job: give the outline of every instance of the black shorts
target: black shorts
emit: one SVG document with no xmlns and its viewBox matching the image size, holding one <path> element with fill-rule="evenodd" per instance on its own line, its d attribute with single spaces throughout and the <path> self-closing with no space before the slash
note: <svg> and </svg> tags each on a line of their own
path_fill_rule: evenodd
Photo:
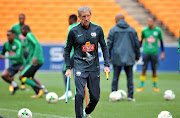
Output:
<svg viewBox="0 0 180 118">
<path fill-rule="evenodd" d="M 36 72 L 42 65 L 43 64 L 38 64 L 35 66 L 31 63 L 29 64 L 27 64 L 21 73 L 21 76 L 25 77 L 29 77 L 27 78 L 32 77 L 33 78 Z"/>
<path fill-rule="evenodd" d="M 158 65 L 158 55 L 157 55 L 143 54 L 143 62 L 144 62 L 143 66 L 143 70 L 147 70 L 148 64 L 150 62 L 151 62 L 151 66 L 152 70 L 156 70 L 156 69 Z"/>
<path fill-rule="evenodd" d="M 21 68 L 22 64 L 15 64 L 17 65 L 12 65 L 6 70 L 10 73 L 10 77 L 14 76 L 19 70 Z"/>
</svg>

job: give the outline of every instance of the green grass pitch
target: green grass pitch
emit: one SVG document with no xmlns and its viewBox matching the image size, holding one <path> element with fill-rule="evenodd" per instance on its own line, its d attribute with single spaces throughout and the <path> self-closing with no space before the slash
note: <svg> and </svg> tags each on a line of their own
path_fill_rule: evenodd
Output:
<svg viewBox="0 0 180 118">
<path fill-rule="evenodd" d="M 160 72 L 162 73 L 158 73 L 159 80 L 158 85 L 160 89 L 160 92 L 153 92 L 152 89 L 151 73 L 147 73 L 147 79 L 145 82 L 145 90 L 140 93 L 135 92 L 134 97 L 136 98 L 136 102 L 121 101 L 117 102 L 109 102 L 109 95 L 111 90 L 112 72 L 109 76 L 109 80 L 106 80 L 105 75 L 101 72 L 101 97 L 99 102 L 94 112 L 90 115 L 94 118 L 156 118 L 161 111 L 166 110 L 172 113 L 173 118 L 180 118 L 180 77 L 179 73 L 172 73 L 168 72 L 166 73 Z M 63 101 L 58 101 L 58 103 L 54 104 L 47 103 L 45 99 L 45 95 L 39 99 L 33 99 L 29 97 L 35 93 L 27 84 L 26 87 L 31 91 L 25 91 L 19 90 L 15 95 L 11 96 L 8 90 L 9 84 L 5 83 L 1 78 L 0 81 L 0 115 L 9 118 L 17 118 L 18 111 L 22 108 L 27 108 L 31 110 L 33 114 L 33 118 L 75 118 L 74 101 L 69 99 L 67 104 Z M 63 78 L 61 72 L 37 72 L 36 77 L 38 77 L 41 82 L 45 85 L 49 92 L 56 92 L 60 96 L 65 92 L 65 88 Z M 175 92 L 176 96 L 175 100 L 171 101 L 165 101 L 163 98 L 164 91 L 170 89 Z M 119 81 L 119 89 L 123 89 L 123 90 L 127 91 L 127 86 L 126 77 L 123 71 Z M 140 73 L 134 73 L 134 89 L 138 88 L 140 84 L 139 77 Z M 71 89 L 74 94 L 74 83 L 72 78 L 71 81 Z M 20 85 L 20 81 L 18 80 L 16 75 L 15 81 Z"/>
</svg>

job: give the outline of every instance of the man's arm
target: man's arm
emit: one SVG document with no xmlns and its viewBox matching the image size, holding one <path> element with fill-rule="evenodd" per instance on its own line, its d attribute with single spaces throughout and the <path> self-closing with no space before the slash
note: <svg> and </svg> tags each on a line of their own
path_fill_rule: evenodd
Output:
<svg viewBox="0 0 180 118">
<path fill-rule="evenodd" d="M 4 55 L 6 51 L 5 47 L 6 43 L 5 45 L 4 43 L 3 48 L 0 52 L 1 57 L 5 58 L 2 56 Z"/>
<path fill-rule="evenodd" d="M 140 54 L 140 48 L 139 50 L 140 46 L 140 44 L 137 33 L 135 30 L 134 34 L 135 48 L 136 60 L 139 60 Z M 143 38 L 141 41 L 141 46 L 142 44 L 142 42 Z"/>
<path fill-rule="evenodd" d="M 161 52 L 160 59 L 164 59 L 165 57 L 164 47 L 163 40 L 163 36 L 161 28 L 159 31 L 159 36 L 161 48 Z"/>
<path fill-rule="evenodd" d="M 164 59 L 165 58 L 165 54 L 164 49 L 163 39 L 160 39 L 161 51 L 160 59 Z"/>
<path fill-rule="evenodd" d="M 109 67 L 109 53 L 106 41 L 104 35 L 102 28 L 101 27 L 100 32 L 99 41 L 103 54 L 105 65 L 104 63 L 105 67 Z"/>
<path fill-rule="evenodd" d="M 64 50 L 65 54 L 65 59 L 66 67 L 67 69 L 71 69 L 70 58 L 70 54 L 72 47 L 74 44 L 73 31 L 71 30 L 68 35 L 68 36 Z"/>
<path fill-rule="evenodd" d="M 25 40 L 28 40 L 33 44 L 35 48 L 32 56 L 32 61 L 33 65 L 37 65 L 39 63 L 37 61 L 39 53 L 42 53 L 38 51 L 42 50 L 41 49 L 41 46 L 39 42 L 37 42 L 37 41 L 33 35 L 31 34 L 27 34 L 27 39 Z"/>
<path fill-rule="evenodd" d="M 113 37 L 114 33 L 113 33 L 112 29 L 110 29 L 107 40 L 107 44 L 109 53 L 109 59 L 111 59 L 111 51 L 113 44 L 113 40 L 114 42 Z"/>
<path fill-rule="evenodd" d="M 36 39 L 31 35 L 33 34 L 28 34 L 27 37 L 26 41 L 27 40 L 29 40 L 35 47 L 33 55 L 33 57 L 36 57 L 37 58 L 39 54 L 39 51 L 41 47 L 40 43 L 36 41 Z"/>
</svg>

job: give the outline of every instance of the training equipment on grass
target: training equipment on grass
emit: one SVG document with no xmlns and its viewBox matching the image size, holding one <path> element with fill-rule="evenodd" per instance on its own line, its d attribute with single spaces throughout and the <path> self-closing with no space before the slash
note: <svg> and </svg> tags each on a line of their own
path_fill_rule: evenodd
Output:
<svg viewBox="0 0 180 118">
<path fill-rule="evenodd" d="M 167 111 L 161 111 L 161 112 L 158 116 L 158 118 L 173 118 L 171 113 Z"/>
<path fill-rule="evenodd" d="M 69 84 L 69 80 L 70 76 L 68 74 L 67 81 L 66 92 L 66 96 L 65 103 L 69 102 L 68 101 L 68 92 Z"/>
<path fill-rule="evenodd" d="M 18 114 L 18 118 L 32 118 L 32 113 L 29 109 L 25 108 L 21 108 L 23 109 L 19 110 Z"/>
<path fill-rule="evenodd" d="M 106 71 L 106 77 L 107 81 L 109 77 L 108 75 L 108 71 Z"/>
<path fill-rule="evenodd" d="M 120 94 L 117 94 L 117 91 L 114 91 L 110 93 L 109 98 L 110 101 L 119 101 L 120 99 Z"/>
<path fill-rule="evenodd" d="M 49 92 L 46 96 L 46 101 L 49 103 L 54 103 L 58 102 L 58 95 L 57 94 L 53 92 Z"/>
<path fill-rule="evenodd" d="M 164 99 L 167 100 L 174 100 L 175 98 L 175 93 L 171 90 L 166 90 L 164 93 Z"/>
<path fill-rule="evenodd" d="M 116 92 L 117 96 L 120 96 L 120 100 L 125 100 L 127 97 L 127 93 L 123 90 L 119 90 Z"/>
</svg>

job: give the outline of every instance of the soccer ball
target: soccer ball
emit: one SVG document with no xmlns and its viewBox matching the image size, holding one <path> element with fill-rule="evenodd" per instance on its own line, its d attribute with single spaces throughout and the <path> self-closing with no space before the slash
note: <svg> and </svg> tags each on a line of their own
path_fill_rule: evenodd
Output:
<svg viewBox="0 0 180 118">
<path fill-rule="evenodd" d="M 29 109 L 25 108 L 24 108 L 20 110 L 19 110 L 18 114 L 18 118 L 32 118 L 32 113 Z"/>
<path fill-rule="evenodd" d="M 164 93 L 164 99 L 167 100 L 174 100 L 175 98 L 175 93 L 171 90 L 166 90 Z"/>
<path fill-rule="evenodd" d="M 117 91 L 114 91 L 110 93 L 109 98 L 110 101 L 116 101 L 120 100 L 120 94 L 117 94 Z"/>
<path fill-rule="evenodd" d="M 120 96 L 120 100 L 125 100 L 127 97 L 127 95 L 125 91 L 123 90 L 118 90 L 117 93 L 118 95 L 116 96 Z"/>
<path fill-rule="evenodd" d="M 49 92 L 46 96 L 46 101 L 49 103 L 54 103 L 58 102 L 58 95 L 57 94 L 53 92 Z"/>
<path fill-rule="evenodd" d="M 158 116 L 158 118 L 172 118 L 172 116 L 170 112 L 166 111 L 161 111 L 161 112 Z"/>
</svg>

